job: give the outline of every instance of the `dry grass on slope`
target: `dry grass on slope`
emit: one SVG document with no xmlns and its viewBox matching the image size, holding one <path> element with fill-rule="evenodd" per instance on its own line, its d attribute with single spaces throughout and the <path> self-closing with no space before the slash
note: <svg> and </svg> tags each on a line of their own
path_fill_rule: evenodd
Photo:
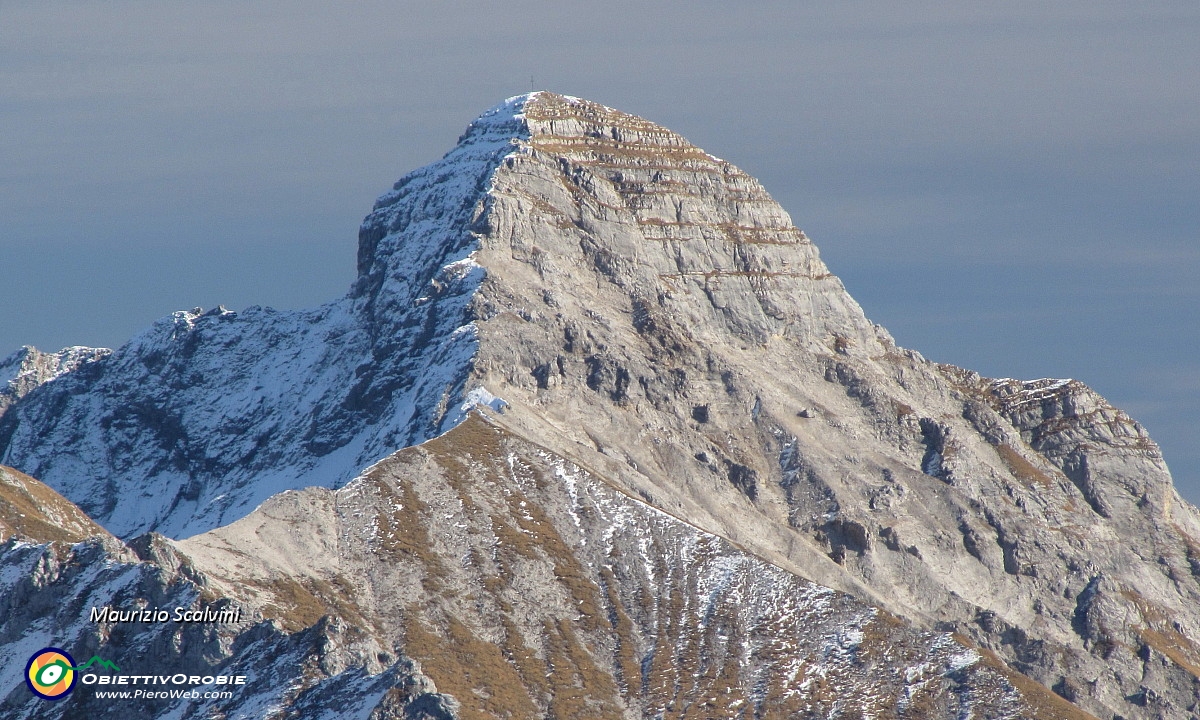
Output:
<svg viewBox="0 0 1200 720">
<path fill-rule="evenodd" d="M 72 543 L 81 541 L 91 537 L 108 537 L 109 533 L 93 521 L 75 505 L 44 484 L 29 476 L 8 467 L 0 466 L 0 542 L 12 537 L 38 543 L 58 541 Z"/>
</svg>

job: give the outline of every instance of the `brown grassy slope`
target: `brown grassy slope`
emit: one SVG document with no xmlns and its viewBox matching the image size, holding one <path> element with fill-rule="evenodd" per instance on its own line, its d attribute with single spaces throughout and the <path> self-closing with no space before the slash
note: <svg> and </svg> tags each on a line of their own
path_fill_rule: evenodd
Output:
<svg viewBox="0 0 1200 720">
<path fill-rule="evenodd" d="M 0 466 L 0 542 L 12 537 L 38 543 L 61 541 L 75 543 L 91 537 L 108 537 L 109 533 L 93 521 L 72 503 L 47 486 L 31 477 L 9 467 Z"/>
</svg>

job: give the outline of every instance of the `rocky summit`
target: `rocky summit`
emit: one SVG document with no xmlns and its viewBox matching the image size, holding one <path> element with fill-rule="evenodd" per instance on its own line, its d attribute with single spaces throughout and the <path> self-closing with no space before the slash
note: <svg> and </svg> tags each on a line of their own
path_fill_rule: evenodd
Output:
<svg viewBox="0 0 1200 720">
<path fill-rule="evenodd" d="M 406 176 L 377 201 L 358 232 L 358 276 L 345 296 L 313 310 L 177 311 L 118 349 L 19 350 L 0 366 L 0 461 L 16 470 L 0 470 L 0 641 L 11 661 L 0 676 L 0 714 L 5 717 L 358 718 L 1200 718 L 1200 512 L 1177 495 L 1159 450 L 1140 425 L 1079 381 L 993 379 L 923 358 L 871 323 L 788 215 L 753 178 L 656 124 L 588 101 L 544 92 L 511 98 L 478 117 L 443 159 Z M 110 661 L 128 674 L 241 678 L 227 693 L 111 699 L 93 682 L 52 703 L 32 695 L 19 666 L 43 646 Z M 214 623 L 120 622 L 119 610 L 205 609 Z"/>
</svg>

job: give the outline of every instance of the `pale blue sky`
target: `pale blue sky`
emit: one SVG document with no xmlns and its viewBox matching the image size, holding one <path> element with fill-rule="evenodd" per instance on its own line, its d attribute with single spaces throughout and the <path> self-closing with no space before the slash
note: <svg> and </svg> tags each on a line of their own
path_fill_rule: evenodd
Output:
<svg viewBox="0 0 1200 720">
<path fill-rule="evenodd" d="M 444 153 L 477 112 L 531 86 L 587 97 L 658 121 L 757 176 L 815 242 L 871 318 L 928 357 L 998 377 L 1077 377 L 1144 422 L 1161 445 L 1185 496 L 1200 501 L 1200 451 L 1195 442 L 1200 412 L 1200 82 L 1200 5 L 1190 2 L 803 3 L 651 2 L 360 2 L 333 8 L 323 2 L 4 1 L 0 13 L 0 356 L 26 343 L 53 350 L 68 344 L 119 345 L 158 316 L 199 305 L 303 307 L 340 295 L 353 279 L 357 223 L 398 176 Z"/>
</svg>

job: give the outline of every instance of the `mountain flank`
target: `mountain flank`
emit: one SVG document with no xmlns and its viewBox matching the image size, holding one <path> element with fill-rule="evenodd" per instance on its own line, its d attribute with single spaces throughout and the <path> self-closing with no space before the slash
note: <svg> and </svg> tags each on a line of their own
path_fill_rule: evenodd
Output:
<svg viewBox="0 0 1200 720">
<path fill-rule="evenodd" d="M 434 718 L 817 717 L 842 716 L 914 718 L 1091 718 L 1048 690 L 1024 678 L 986 650 L 969 647 L 947 633 L 914 630 L 899 619 L 837 591 L 809 582 L 625 494 L 588 471 L 474 414 L 438 439 L 395 453 L 340 490 L 312 488 L 278 494 L 244 519 L 180 542 L 149 534 L 105 558 L 97 544 L 14 546 L 5 552 L 0 576 L 17 580 L 3 594 L 21 593 L 33 607 L 57 607 L 58 633 L 126 668 L 170 667 L 204 675 L 247 674 L 251 684 L 233 700 L 157 702 L 155 716 Z M 239 607 L 239 622 L 174 631 L 167 626 L 89 625 L 73 615 L 105 598 L 150 606 Z M 81 693 L 67 704 L 63 717 L 116 717 L 127 710 Z M 45 704 L 16 690 L 3 701 L 14 717 L 43 716 Z M 18 610 L 0 628 L 5 633 L 37 620 Z M 12 570 L 32 562 L 53 570 L 25 579 Z"/>
<path fill-rule="evenodd" d="M 336 633 L 354 648 L 305 680 L 317 705 L 343 683 L 409 683 L 389 712 L 423 702 L 449 717 L 559 716 L 702 717 L 1026 717 L 1175 718 L 1200 716 L 1200 513 L 1177 494 L 1158 448 L 1138 423 L 1078 381 L 993 379 L 924 358 L 869 321 L 807 237 L 752 177 L 651 122 L 576 97 L 538 93 L 508 99 L 475 120 L 444 159 L 407 175 L 378 200 L 359 230 L 358 275 L 345 296 L 312 311 L 224 310 L 176 312 L 125 345 L 12 389 L 0 420 L 0 459 L 56 488 L 117 536 L 186 556 L 197 587 L 245 606 L 285 646 L 306 633 Z M 930 705 L 917 705 L 915 679 L 928 677 Z M 274 700 L 292 711 L 307 702 L 298 695 Z"/>
</svg>

